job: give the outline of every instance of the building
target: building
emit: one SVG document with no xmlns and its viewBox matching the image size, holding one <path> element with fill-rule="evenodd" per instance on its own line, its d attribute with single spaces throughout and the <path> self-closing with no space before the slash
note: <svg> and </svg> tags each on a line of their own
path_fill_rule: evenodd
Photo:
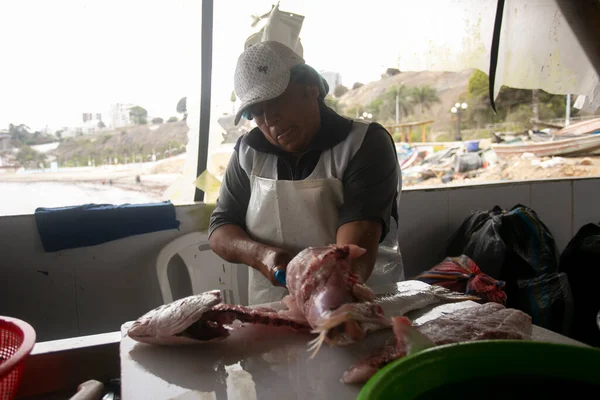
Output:
<svg viewBox="0 0 600 400">
<path fill-rule="evenodd" d="M 342 78 L 340 73 L 332 71 L 328 71 L 324 70 L 325 71 L 320 71 L 320 73 L 327 82 L 329 87 L 329 91 L 328 94 L 332 94 L 336 86 L 341 85 L 342 85 Z"/>
<path fill-rule="evenodd" d="M 101 123 L 106 125 L 102 119 L 102 113 L 82 113 L 82 121 L 80 125 L 75 127 L 76 136 L 93 134 L 101 130 Z"/>
<path fill-rule="evenodd" d="M 60 138 L 64 138 L 75 137 L 77 136 L 77 132 L 75 128 L 69 127 L 64 127 L 60 129 L 57 129 L 54 133 L 54 135 Z"/>
<path fill-rule="evenodd" d="M 109 113 L 109 119 L 107 124 L 110 128 L 114 129 L 130 125 L 132 124 L 129 114 L 129 110 L 135 105 L 129 104 L 116 103 L 111 105 Z"/>
</svg>

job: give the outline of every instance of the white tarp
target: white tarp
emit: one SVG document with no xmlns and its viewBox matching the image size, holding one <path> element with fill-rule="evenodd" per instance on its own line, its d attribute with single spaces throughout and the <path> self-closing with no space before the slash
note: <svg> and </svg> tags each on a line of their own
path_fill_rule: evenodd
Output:
<svg viewBox="0 0 600 400">
<path fill-rule="evenodd" d="M 246 41 L 244 48 L 245 50 L 252 45 L 264 41 L 277 41 L 284 44 L 293 50 L 303 58 L 303 49 L 299 35 L 304 21 L 304 16 L 288 12 L 281 11 L 279 8 L 279 2 L 272 9 L 264 26 L 260 31 L 250 36 Z"/>
</svg>

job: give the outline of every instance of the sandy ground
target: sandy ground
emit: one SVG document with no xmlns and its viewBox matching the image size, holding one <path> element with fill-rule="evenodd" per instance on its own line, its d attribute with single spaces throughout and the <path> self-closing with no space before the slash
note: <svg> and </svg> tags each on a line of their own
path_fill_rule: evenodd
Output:
<svg viewBox="0 0 600 400">
<path fill-rule="evenodd" d="M 600 176 L 600 156 L 563 158 L 559 157 L 531 158 L 518 156 L 507 158 L 499 158 L 495 164 L 485 168 L 463 174 L 454 174 L 454 179 L 448 183 L 442 183 L 441 178 L 433 178 L 411 185 L 407 184 L 406 187 L 462 185 L 472 183 L 479 183 L 505 181 L 537 180 L 561 178 L 587 177 Z"/>
<path fill-rule="evenodd" d="M 125 190 L 143 193 L 157 199 L 162 198 L 167 188 L 179 177 L 185 162 L 185 154 L 159 161 L 160 162 L 120 166 L 107 166 L 92 168 L 78 168 L 66 169 L 55 172 L 0 173 L 0 182 L 18 182 L 22 183 L 45 182 L 80 184 L 103 186 L 118 188 Z M 524 156 L 515 156 L 508 158 L 502 158 L 498 157 L 496 162 L 484 168 L 466 173 L 453 175 L 453 180 L 447 183 L 443 183 L 441 177 L 428 179 L 420 182 L 405 177 L 404 187 L 442 186 L 463 185 L 471 183 L 479 183 L 505 181 L 540 180 L 551 178 L 567 178 L 600 176 L 600 156 L 564 158 L 559 157 L 551 158 L 539 158 Z M 227 164 L 228 160 L 219 160 L 223 167 Z M 136 176 L 140 176 L 140 183 L 136 182 Z"/>
<path fill-rule="evenodd" d="M 126 190 L 147 193 L 156 197 L 162 196 L 165 191 L 179 176 L 185 162 L 185 154 L 152 163 L 94 167 L 87 167 L 64 169 L 54 172 L 49 171 L 13 173 L 9 172 L 0 173 L 0 182 L 15 183 L 51 182 L 64 184 L 66 183 L 110 186 Z M 140 183 L 136 181 L 136 176 L 140 176 Z"/>
<path fill-rule="evenodd" d="M 158 202 L 166 200 L 164 196 L 149 192 L 128 190 L 113 186 L 82 182 L 69 183 L 47 182 L 6 182 L 0 181 L 0 216 L 15 215 L 26 215 L 33 214 L 38 207 L 48 208 L 74 206 L 85 204 L 142 204 Z"/>
</svg>

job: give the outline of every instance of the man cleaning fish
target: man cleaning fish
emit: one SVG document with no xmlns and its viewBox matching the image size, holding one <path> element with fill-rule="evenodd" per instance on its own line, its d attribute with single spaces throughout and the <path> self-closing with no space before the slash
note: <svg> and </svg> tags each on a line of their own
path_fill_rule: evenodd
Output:
<svg viewBox="0 0 600 400">
<path fill-rule="evenodd" d="M 338 114 L 323 101 L 329 90 L 326 80 L 301 57 L 285 45 L 275 41 L 264 41 L 247 48 L 238 59 L 234 79 L 235 92 L 241 103 L 235 117 L 235 125 L 243 118 L 255 121 L 256 127 L 238 140 L 224 176 L 216 206 L 210 220 L 209 233 L 211 249 L 226 261 L 249 266 L 249 305 L 281 301 L 286 294 L 285 277 L 287 264 L 302 250 L 312 247 L 355 245 L 367 251 L 351 261 L 352 271 L 376 293 L 395 292 L 395 283 L 404 279 L 402 260 L 398 244 L 398 213 L 401 189 L 401 171 L 392 137 L 381 125 L 361 120 L 352 120 Z"/>
</svg>

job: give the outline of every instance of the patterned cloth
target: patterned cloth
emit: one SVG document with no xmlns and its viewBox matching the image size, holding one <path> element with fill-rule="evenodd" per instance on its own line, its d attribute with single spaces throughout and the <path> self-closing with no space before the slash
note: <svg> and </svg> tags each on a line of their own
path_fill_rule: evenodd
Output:
<svg viewBox="0 0 600 400">
<path fill-rule="evenodd" d="M 503 289 L 505 282 L 496 280 L 482 272 L 472 259 L 465 255 L 457 257 L 447 257 L 442 262 L 431 269 L 422 273 L 416 277 L 416 279 L 432 285 L 442 286 L 450 290 L 467 294 L 478 296 L 482 302 L 493 302 L 505 304 L 506 300 L 506 294 Z"/>
</svg>

